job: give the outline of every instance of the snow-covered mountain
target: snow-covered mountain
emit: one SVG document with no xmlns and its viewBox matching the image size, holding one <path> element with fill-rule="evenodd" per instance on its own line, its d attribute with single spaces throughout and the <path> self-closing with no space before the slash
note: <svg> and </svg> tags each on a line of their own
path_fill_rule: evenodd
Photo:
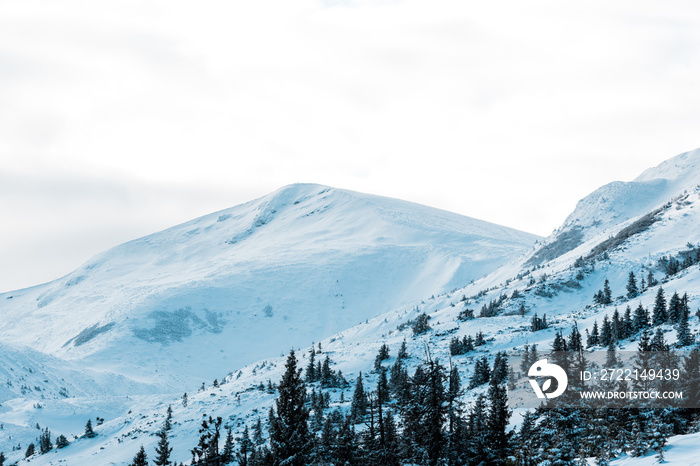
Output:
<svg viewBox="0 0 700 466">
<path fill-rule="evenodd" d="M 656 167 L 649 168 L 634 180 L 630 182 L 615 181 L 603 186 L 579 201 L 575 209 L 562 224 L 528 260 L 528 265 L 537 265 L 556 258 L 597 236 L 616 233 L 630 220 L 651 213 L 672 199 L 700 185 L 700 148 L 680 155 L 667 160 Z"/>
<path fill-rule="evenodd" d="M 351 383 L 362 371 L 366 386 L 375 387 L 378 375 L 372 369 L 381 344 L 388 344 L 391 357 L 381 364 L 390 367 L 402 342 L 406 341 L 410 369 L 418 365 L 428 348 L 434 357 L 456 366 L 464 383 L 473 374 L 475 358 L 503 351 L 518 355 L 525 343 L 537 343 L 542 352 L 550 348 L 556 331 L 570 332 L 575 320 L 582 333 L 618 308 L 652 305 L 658 289 L 688 293 L 693 334 L 699 342 L 700 319 L 694 314 L 700 305 L 700 262 L 669 275 L 663 270 L 663 259 L 700 246 L 700 149 L 676 157 L 645 172 L 633 182 L 608 184 L 583 199 L 559 229 L 534 249 L 523 255 L 533 238 L 509 230 L 411 204 L 311 185 L 295 186 L 240 207 L 212 215 L 109 251 L 62 281 L 0 297 L 18 301 L 14 313 L 34 302 L 31 313 L 61 303 L 79 302 L 95 295 L 108 302 L 105 288 L 121 293 L 117 281 L 138 276 L 143 293 L 162 285 L 161 296 L 192 297 L 195 293 L 167 292 L 187 288 L 195 271 L 166 267 L 158 279 L 156 265 L 173 263 L 172 256 L 207 258 L 197 271 L 215 269 L 232 278 L 235 260 L 217 261 L 226 246 L 241 246 L 235 257 L 249 257 L 246 253 L 275 258 L 277 267 L 255 269 L 254 263 L 247 266 L 257 278 L 281 269 L 294 270 L 305 256 L 307 282 L 294 281 L 294 274 L 280 275 L 293 282 L 287 289 L 276 281 L 264 281 L 259 289 L 275 295 L 295 287 L 321 300 L 324 307 L 301 306 L 310 326 L 337 297 L 331 293 L 335 275 L 328 284 L 325 277 L 339 256 L 361 273 L 343 293 L 350 321 L 338 321 L 320 342 L 324 352 Z M 221 373 L 232 372 L 222 383 L 190 395 L 187 407 L 173 394 L 112 397 L 47 398 L 37 410 L 24 398 L 18 398 L 0 408 L 0 421 L 5 423 L 6 437 L 0 431 L 0 451 L 21 442 L 24 447 L 38 432 L 33 425 L 49 426 L 53 432 L 80 435 L 86 418 L 100 416 L 106 418 L 95 439 L 78 438 L 67 448 L 32 457 L 32 464 L 127 464 L 141 444 L 153 453 L 167 405 L 174 409 L 171 439 L 175 461 L 188 461 L 203 415 L 221 416 L 237 435 L 260 418 L 264 419 L 277 394 L 267 389 L 268 381 L 278 382 L 284 370 L 283 350 L 294 344 L 302 367 L 308 365 L 310 337 L 302 333 L 302 342 L 285 341 L 286 347 L 274 350 L 275 355 L 244 366 L 231 357 L 217 359 Z M 133 333 L 166 309 L 132 305 L 123 311 L 130 319 L 90 320 L 81 328 L 93 328 L 64 347 L 32 343 L 36 349 L 53 350 L 59 356 L 111 367 L 105 347 L 133 344 L 133 350 L 122 347 L 132 359 L 144 348 L 156 348 L 190 369 L 186 353 L 203 365 L 218 349 L 214 323 L 232 318 L 211 305 L 217 317 L 207 320 L 202 304 L 192 301 L 181 312 L 193 335 L 180 341 L 151 341 Z M 275 326 L 280 306 L 267 299 L 250 304 L 266 327 L 244 327 L 266 342 L 279 339 Z M 434 257 L 442 257 L 442 264 L 477 259 L 484 244 L 500 252 L 501 266 L 490 271 L 486 266 L 473 275 L 454 265 L 446 275 Z M 683 465 L 692 457 L 697 434 L 671 438 L 666 458 Z M 483 331 L 487 344 L 463 355 L 450 355 L 450 340 Z M 630 271 L 638 277 L 654 276 L 660 283 L 645 288 L 631 300 L 624 290 Z M 68 283 L 84 275 L 73 287 L 84 290 L 73 298 L 59 294 L 42 308 L 37 305 L 50 289 L 64 291 Z M 333 408 L 348 410 L 352 388 L 327 390 Z M 608 279 L 613 293 L 611 304 L 594 303 L 592 297 Z M 392 266 L 416 271 L 414 276 L 381 281 Z M 534 314 L 546 314 L 551 328 L 533 332 L 529 325 Z M 635 458 L 624 455 L 612 464 L 653 464 L 651 455 Z M 413 332 L 411 322 L 425 312 L 430 329 L 423 333 Z M 667 324 L 660 326 L 671 343 L 676 339 L 676 328 Z M 360 316 L 362 305 L 373 300 L 384 304 Z M 484 387 L 465 391 L 463 401 L 471 403 Z M 635 350 L 637 342 L 629 338 L 619 343 L 621 349 Z M 212 286 L 200 288 L 220 297 L 231 296 Z M 459 319 L 463 310 L 474 309 L 477 319 Z M 218 242 L 203 240 L 211 231 L 220 232 Z M 8 326 L 8 335 L 21 342 L 20 332 Z M 512 427 L 521 423 L 520 410 L 511 419 Z M 518 387 L 508 395 L 517 400 L 523 395 Z M 368 290 L 375 294 L 364 302 L 359 295 Z M 202 243 L 183 242 L 182 238 L 202 238 Z M 265 317 L 264 306 L 272 305 L 272 317 Z M 372 278 L 360 286 L 357 281 L 369 273 Z M 201 322 L 198 329 L 188 312 L 195 314 Z M 378 292 L 392 282 L 389 295 Z M 488 309 L 490 317 L 479 317 L 480 309 Z M 291 329 L 293 315 L 288 314 L 286 325 Z M 67 341 L 81 332 L 66 332 Z M 312 211 L 317 220 L 304 223 Z M 188 244 L 172 251 L 170 244 Z M 12 453 L 13 460 L 24 456 L 19 451 Z M 111 320 L 115 326 L 99 332 Z M 197 347 L 207 340 L 206 352 Z"/>
<path fill-rule="evenodd" d="M 5 342 L 21 345 L 93 368 L 126 375 L 136 381 L 179 390 L 226 374 L 235 368 L 326 337 L 393 308 L 453 289 L 483 276 L 530 249 L 537 236 L 412 203 L 310 184 L 287 186 L 263 198 L 182 224 L 164 231 L 121 245 L 96 257 L 66 277 L 44 285 L 0 295 L 0 332 Z"/>
</svg>

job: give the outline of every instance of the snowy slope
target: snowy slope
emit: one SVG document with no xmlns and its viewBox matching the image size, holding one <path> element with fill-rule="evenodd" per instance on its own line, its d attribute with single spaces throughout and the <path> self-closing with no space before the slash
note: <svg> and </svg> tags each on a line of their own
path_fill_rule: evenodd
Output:
<svg viewBox="0 0 700 466">
<path fill-rule="evenodd" d="M 45 285 L 0 295 L 0 311 L 5 317 L 0 324 L 3 340 L 78 362 L 92 368 L 127 375 L 137 381 L 175 390 L 226 375 L 230 369 L 286 351 L 293 345 L 305 345 L 398 306 L 469 283 L 529 250 L 536 236 L 412 203 L 309 184 L 290 185 L 258 200 L 206 216 L 120 246 L 99 255 L 68 276 Z"/>
<path fill-rule="evenodd" d="M 603 186 L 579 201 L 575 209 L 567 218 L 561 227 L 556 230 L 533 255 L 527 263 L 531 265 L 537 265 L 565 253 L 596 236 L 609 234 L 627 221 L 637 218 L 658 208 L 670 200 L 700 185 L 700 148 L 679 155 L 647 170 L 634 180 L 630 182 L 615 181 Z"/>
<path fill-rule="evenodd" d="M 517 353 L 524 343 L 537 343 L 542 351 L 548 349 L 557 329 L 569 332 L 575 319 L 582 332 L 605 315 L 628 304 L 652 305 L 658 286 L 652 287 L 630 302 L 624 295 L 627 276 L 631 270 L 641 277 L 651 270 L 669 295 L 675 290 L 688 293 L 693 314 L 690 325 L 697 336 L 700 322 L 693 312 L 700 306 L 700 268 L 697 264 L 665 280 L 656 265 L 659 258 L 683 250 L 688 242 L 700 244 L 700 189 L 693 185 L 700 175 L 699 152 L 695 151 L 675 158 L 647 172 L 634 182 L 640 192 L 634 203 L 629 196 L 612 196 L 612 185 L 602 188 L 608 195 L 608 210 L 596 213 L 594 208 L 584 209 L 601 199 L 599 191 L 584 199 L 562 229 L 574 218 L 584 231 L 579 244 L 536 267 L 522 265 L 528 258 L 513 260 L 487 276 L 465 286 L 433 297 L 425 291 L 421 301 L 395 305 L 392 310 L 354 326 L 350 326 L 322 341 L 323 350 L 351 382 L 362 370 L 366 386 L 375 386 L 377 373 L 372 373 L 374 358 L 382 342 L 389 345 L 392 358 L 383 363 L 390 366 L 401 342 L 406 339 L 412 367 L 420 362 L 427 344 L 434 356 L 445 362 L 449 357 L 449 339 L 483 331 L 489 343 L 472 353 L 451 358 L 465 380 L 472 374 L 474 358 L 504 350 Z M 47 403 L 42 414 L 22 417 L 21 407 L 11 410 L 16 426 L 30 442 L 29 433 L 20 430 L 37 422 L 49 426 L 57 433 L 80 435 L 86 418 L 97 415 L 108 418 L 95 439 L 79 439 L 66 449 L 32 458 L 32 464 L 54 464 L 91 465 L 99 458 L 100 464 L 126 464 L 142 443 L 151 454 L 156 444 L 155 432 L 160 428 L 167 405 L 173 404 L 175 425 L 171 434 L 175 460 L 184 462 L 190 457 L 189 450 L 197 441 L 197 429 L 203 415 L 221 416 L 237 433 L 260 417 L 264 418 L 276 395 L 258 387 L 269 380 L 278 381 L 283 371 L 284 357 L 277 356 L 241 368 L 233 362 L 225 362 L 220 369 L 233 372 L 221 386 L 193 394 L 187 407 L 182 407 L 178 396 L 170 395 L 112 398 L 81 397 Z M 693 464 L 696 435 L 671 438 L 666 460 L 675 464 Z M 459 321 L 457 315 L 466 307 L 476 310 L 503 294 L 508 296 L 496 317 Z M 594 305 L 591 298 L 606 278 L 610 280 L 615 302 L 609 306 Z M 423 312 L 429 314 L 431 330 L 422 335 L 415 335 L 404 324 Z M 616 242 L 609 241 L 659 207 L 653 222 Z M 547 315 L 553 328 L 533 333 L 528 327 L 534 312 Z M 573 264 L 579 256 L 591 257 L 595 250 L 595 268 L 576 279 L 577 269 Z M 638 458 L 621 457 L 612 464 L 654 464 L 654 456 Z M 333 406 L 347 409 L 350 402 L 340 403 L 340 389 L 331 392 Z M 297 353 L 303 368 L 308 361 L 308 348 L 304 348 Z M 523 318 L 516 313 L 521 303 L 526 305 L 527 313 Z M 465 393 L 465 402 L 475 399 L 478 390 Z M 675 330 L 668 326 L 667 338 L 673 341 Z M 521 395 L 517 388 L 509 396 L 517 400 Z M 632 350 L 636 342 L 625 342 L 622 346 Z M 655 191 L 657 184 L 667 185 L 662 193 Z M 0 438 L 0 450 L 11 445 Z M 176 231 L 190 231 L 193 227 L 177 227 Z M 333 221 L 341 225 L 344 219 L 336 217 Z M 351 389 L 345 392 L 345 399 L 350 400 Z M 515 426 L 520 418 L 516 414 L 512 421 Z M 17 451 L 13 458 L 20 459 L 22 453 Z M 511 298 L 516 289 L 521 297 Z M 439 216 L 425 222 L 441 221 Z M 178 345 L 170 344 L 167 348 L 174 350 Z M 314 259 L 324 263 L 320 255 Z"/>
</svg>

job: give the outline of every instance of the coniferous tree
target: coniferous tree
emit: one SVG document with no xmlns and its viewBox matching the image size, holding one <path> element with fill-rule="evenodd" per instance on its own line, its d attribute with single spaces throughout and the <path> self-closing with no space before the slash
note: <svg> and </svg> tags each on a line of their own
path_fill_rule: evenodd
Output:
<svg viewBox="0 0 700 466">
<path fill-rule="evenodd" d="M 170 405 L 169 404 L 166 413 L 166 420 L 165 418 L 163 429 L 167 431 L 171 430 L 172 426 L 172 419 L 173 415 L 172 406 Z"/>
<path fill-rule="evenodd" d="M 488 450 L 489 463 L 494 465 L 507 464 L 506 461 L 509 454 L 509 435 L 506 431 L 511 414 L 508 404 L 506 387 L 493 379 L 490 383 L 488 394 L 489 408 L 487 419 L 487 428 L 489 441 Z"/>
<path fill-rule="evenodd" d="M 626 308 L 622 322 L 622 333 L 620 339 L 625 339 L 630 337 L 634 334 L 632 317 L 631 316 L 631 307 L 628 305 Z"/>
<path fill-rule="evenodd" d="M 668 318 L 669 322 L 673 324 L 677 324 L 681 317 L 682 310 L 682 306 L 681 299 L 675 290 L 672 296 L 668 302 Z"/>
<path fill-rule="evenodd" d="M 530 367 L 535 361 L 531 361 L 529 355 L 530 357 L 529 350 L 529 346 L 530 345 L 526 344 L 523 347 L 523 355 L 521 358 L 520 366 L 520 370 L 524 373 L 527 374 L 528 371 Z"/>
<path fill-rule="evenodd" d="M 309 362 L 307 366 L 305 375 L 307 383 L 314 383 L 317 379 L 316 369 L 315 354 L 316 354 L 314 346 L 313 347 L 313 343 L 309 355 Z"/>
<path fill-rule="evenodd" d="M 653 337 L 650 342 L 650 347 L 651 351 L 668 351 L 669 348 L 665 340 L 664 334 L 661 328 L 657 328 L 655 333 Z"/>
<path fill-rule="evenodd" d="M 53 447 L 51 439 L 51 435 L 49 430 L 47 427 L 42 433 L 39 438 L 39 450 L 41 454 L 48 453 Z"/>
<path fill-rule="evenodd" d="M 69 445 L 69 442 L 67 438 L 63 435 L 59 435 L 56 439 L 56 448 L 60 449 L 65 447 Z M 2 466 L 1 462 L 0 466 Z"/>
<path fill-rule="evenodd" d="M 129 466 L 148 466 L 148 464 L 147 455 L 143 446 L 143 444 L 140 448 L 140 449 L 133 459 L 131 465 Z"/>
<path fill-rule="evenodd" d="M 25 452 L 25 458 L 27 458 L 35 454 L 35 445 L 34 443 L 30 443 L 27 448 Z"/>
<path fill-rule="evenodd" d="M 488 448 L 490 441 L 488 437 L 487 409 L 484 395 L 479 395 L 476 400 L 469 413 L 467 424 L 467 430 L 468 436 L 466 459 L 465 464 L 474 465 L 489 464 Z"/>
<path fill-rule="evenodd" d="M 613 316 L 611 320 L 611 339 L 616 343 L 623 338 L 623 323 L 619 312 L 617 308 L 613 311 Z"/>
<path fill-rule="evenodd" d="M 389 359 L 390 355 L 389 348 L 387 344 L 383 343 L 380 348 L 378 353 L 375 359 L 374 368 L 374 369 L 378 371 L 381 366 L 381 364 L 384 360 Z"/>
<path fill-rule="evenodd" d="M 364 390 L 362 377 L 362 373 L 360 372 L 357 378 L 351 406 L 351 415 L 353 419 L 358 420 L 362 418 L 367 412 L 367 396 Z"/>
<path fill-rule="evenodd" d="M 192 465 L 211 466 L 219 466 L 221 463 L 221 457 L 219 451 L 220 430 L 222 422 L 222 418 L 218 417 L 214 420 L 210 415 L 209 418 L 202 421 L 202 424 L 199 430 L 200 438 L 197 447 L 191 450 L 193 458 Z"/>
<path fill-rule="evenodd" d="M 85 427 L 84 436 L 87 438 L 93 438 L 97 435 L 96 434 L 93 429 L 92 424 L 90 419 L 88 419 L 88 420 Z"/>
<path fill-rule="evenodd" d="M 607 305 L 612 303 L 612 293 L 610 287 L 609 281 L 606 277 L 604 284 L 603 293 L 603 298 L 601 304 Z"/>
<path fill-rule="evenodd" d="M 690 330 L 688 320 L 688 314 L 683 308 L 676 327 L 677 331 L 678 346 L 683 347 L 692 345 L 695 343 L 694 338 Z"/>
<path fill-rule="evenodd" d="M 401 345 L 397 355 L 397 360 L 401 360 L 406 358 L 408 357 L 406 340 L 404 338 Z"/>
<path fill-rule="evenodd" d="M 589 347 L 594 346 L 600 344 L 600 338 L 597 320 L 594 320 L 594 322 L 591 333 L 588 335 L 587 342 L 587 346 Z"/>
<path fill-rule="evenodd" d="M 182 405 L 183 407 L 187 407 L 188 403 L 188 396 L 186 392 L 185 392 L 182 397 Z"/>
<path fill-rule="evenodd" d="M 607 314 L 603 317 L 602 327 L 601 325 L 600 344 L 603 346 L 607 347 L 612 340 L 612 326 Z"/>
<path fill-rule="evenodd" d="M 473 374 L 470 380 L 469 389 L 472 389 L 481 385 L 488 383 L 491 375 L 489 365 L 486 356 L 483 356 L 475 361 L 474 370 Z"/>
<path fill-rule="evenodd" d="M 427 427 L 427 443 L 428 461 L 429 465 L 434 466 L 438 465 L 442 457 L 445 443 L 445 438 L 443 428 L 446 416 L 444 381 L 445 377 L 444 373 L 444 369 L 437 360 L 428 360 L 428 380 L 427 391 L 425 401 L 425 419 L 424 423 Z"/>
<path fill-rule="evenodd" d="M 254 447 L 250 437 L 248 426 L 246 425 L 239 439 L 239 447 L 236 453 L 236 458 L 238 462 L 238 466 L 252 466 L 250 460 L 250 456 Z M 222 456 L 227 455 L 230 457 L 229 462 L 232 462 L 234 458 L 234 444 L 231 429 L 228 429 L 227 436 Z"/>
<path fill-rule="evenodd" d="M 658 282 L 655 278 L 653 272 L 650 270 L 649 270 L 647 278 L 647 287 L 650 288 L 655 286 L 659 283 Z"/>
<path fill-rule="evenodd" d="M 505 352 L 498 352 L 494 358 L 493 369 L 490 376 L 490 382 L 498 384 L 505 383 L 507 380 L 508 374 L 507 357 Z"/>
<path fill-rule="evenodd" d="M 253 431 L 253 441 L 256 446 L 262 445 L 265 441 L 263 436 L 262 423 L 261 419 L 258 417 L 255 425 Z"/>
<path fill-rule="evenodd" d="M 172 448 L 170 447 L 167 435 L 167 431 L 164 427 L 157 435 L 159 438 L 159 440 L 155 450 L 157 456 L 153 463 L 157 466 L 168 466 L 173 464 L 170 460 L 170 456 L 172 452 Z"/>
<path fill-rule="evenodd" d="M 637 333 L 646 329 L 650 326 L 648 310 L 641 305 L 641 302 L 634 312 L 633 323 L 633 332 Z"/>
<path fill-rule="evenodd" d="M 4 466 L 4 463 L 6 459 L 4 455 L 4 452 L 0 452 L 0 466 Z"/>
<path fill-rule="evenodd" d="M 627 293 L 627 298 L 632 299 L 638 296 L 639 292 L 637 285 L 636 277 L 632 271 L 630 271 L 627 286 L 626 285 Z"/>
<path fill-rule="evenodd" d="M 665 298 L 664 294 L 663 287 L 659 287 L 655 300 L 655 304 L 653 309 L 652 322 L 653 326 L 662 325 L 668 321 L 668 315 Z"/>
<path fill-rule="evenodd" d="M 275 461 L 293 466 L 303 466 L 307 464 L 307 460 L 312 444 L 312 438 L 308 428 L 309 412 L 305 405 L 306 393 L 306 388 L 301 377 L 301 371 L 297 369 L 297 362 L 293 349 L 287 359 L 285 372 L 278 386 L 279 395 L 276 401 L 276 411 L 271 410 L 270 423 L 270 442 L 273 456 Z"/>
</svg>

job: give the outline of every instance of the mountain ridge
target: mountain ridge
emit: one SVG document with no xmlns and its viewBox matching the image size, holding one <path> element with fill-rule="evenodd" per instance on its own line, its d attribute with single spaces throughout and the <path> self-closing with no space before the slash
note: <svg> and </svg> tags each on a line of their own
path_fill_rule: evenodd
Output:
<svg viewBox="0 0 700 466">
<path fill-rule="evenodd" d="M 527 252 L 537 236 L 409 202 L 311 184 L 289 185 L 258 199 L 219 211 L 120 245 L 95 256 L 73 272 L 51 283 L 0 295 L 0 309 L 9 317 L 0 327 L 7 340 L 58 356 L 107 369 L 145 383 L 154 364 L 162 365 L 154 383 L 170 385 L 178 368 L 190 367 L 193 381 L 220 375 L 221 365 L 242 365 L 297 345 L 317 340 L 400 305 L 440 293 L 487 274 L 515 256 Z M 188 361 L 185 355 L 199 352 L 197 346 L 205 342 L 216 350 L 205 364 Z M 248 335 L 265 333 L 274 327 L 280 336 L 272 343 L 253 340 Z"/>
</svg>

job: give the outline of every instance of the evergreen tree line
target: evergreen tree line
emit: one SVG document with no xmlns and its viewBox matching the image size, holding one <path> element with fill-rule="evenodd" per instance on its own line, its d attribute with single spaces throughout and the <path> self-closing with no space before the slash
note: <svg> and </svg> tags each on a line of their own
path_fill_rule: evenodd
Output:
<svg viewBox="0 0 700 466">
<path fill-rule="evenodd" d="M 700 413 L 697 408 L 681 408 L 671 402 L 660 408 L 658 403 L 640 401 L 635 408 L 617 408 L 581 399 L 577 391 L 582 389 L 582 382 L 572 378 L 568 391 L 550 405 L 544 404 L 525 415 L 519 430 L 514 436 L 515 465 L 555 464 L 560 465 L 586 464 L 585 458 L 596 457 L 598 465 L 607 465 L 610 460 L 624 454 L 638 457 L 654 451 L 662 460 L 668 436 L 699 431 Z M 700 352 L 696 345 L 683 360 L 675 361 L 668 351 L 669 345 L 665 342 L 662 330 L 652 336 L 649 328 L 641 331 L 638 350 L 633 361 L 635 369 L 667 367 L 682 367 L 684 375 L 680 382 L 643 379 L 628 381 L 597 382 L 593 389 L 626 391 L 631 390 L 683 390 L 687 406 L 697 406 L 700 401 L 698 390 L 700 383 Z M 567 340 L 559 331 L 554 340 L 550 357 L 553 362 L 574 373 L 587 368 L 590 364 L 581 348 L 581 335 L 575 326 Z M 539 359 L 535 349 L 526 346 L 521 369 L 525 372 L 531 363 Z M 616 367 L 615 346 L 609 349 L 605 367 Z"/>
<path fill-rule="evenodd" d="M 289 354 L 274 406 L 269 413 L 267 442 L 262 437 L 260 422 L 255 430 L 261 431 L 251 439 L 248 428 L 234 441 L 229 428 L 223 448 L 219 447 L 221 441 L 222 419 L 209 417 L 201 423 L 199 443 L 192 450 L 192 466 L 220 466 L 235 463 L 241 466 L 374 465 L 424 464 L 428 465 L 449 464 L 454 465 L 505 464 L 512 453 L 512 432 L 506 432 L 511 413 L 507 405 L 507 391 L 504 384 L 507 377 L 505 354 L 499 354 L 490 375 L 488 392 L 467 408 L 460 400 L 464 394 L 457 368 L 448 369 L 429 355 L 408 377 L 405 347 L 391 367 L 392 378 L 387 377 L 388 369 L 380 366 L 376 386 L 367 388 L 361 373 L 357 378 L 349 412 L 345 413 L 339 409 L 328 411 L 327 397 L 314 391 L 307 392 L 307 383 L 293 351 Z M 171 465 L 167 430 L 160 430 L 155 465 Z M 142 446 L 132 462 L 133 466 L 148 465 L 147 454 Z"/>
<path fill-rule="evenodd" d="M 686 250 L 681 251 L 676 255 L 663 256 L 658 262 L 658 267 L 665 272 L 668 278 L 693 265 L 700 263 L 700 246 L 695 246 L 691 243 L 686 244 Z"/>
<path fill-rule="evenodd" d="M 586 342 L 588 347 L 597 346 L 606 347 L 619 341 L 634 337 L 644 330 L 667 324 L 673 325 L 677 329 L 678 347 L 685 347 L 694 344 L 695 340 L 690 330 L 688 321 L 690 311 L 688 294 L 684 293 L 682 297 L 675 291 L 667 303 L 663 287 L 659 287 L 655 299 L 654 305 L 651 312 L 640 303 L 633 312 L 629 304 L 622 316 L 616 308 L 611 319 L 607 313 L 603 319 L 601 327 L 595 320 L 591 331 L 586 330 L 587 334 Z"/>
<path fill-rule="evenodd" d="M 450 342 L 450 353 L 452 356 L 461 355 L 474 351 L 475 348 L 486 344 L 485 338 L 483 332 L 479 331 L 474 338 L 470 335 L 465 336 L 461 339 L 458 337 L 453 337 Z"/>
</svg>

